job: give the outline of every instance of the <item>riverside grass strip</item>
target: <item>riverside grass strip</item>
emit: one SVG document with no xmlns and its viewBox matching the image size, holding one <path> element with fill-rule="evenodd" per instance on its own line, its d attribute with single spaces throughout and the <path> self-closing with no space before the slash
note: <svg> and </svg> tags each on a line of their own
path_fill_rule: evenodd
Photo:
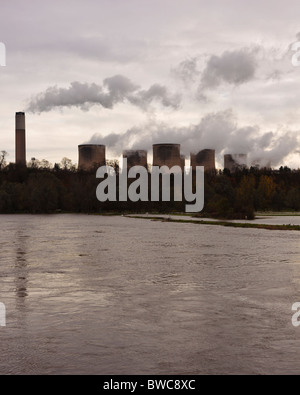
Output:
<svg viewBox="0 0 300 395">
<path fill-rule="evenodd" d="M 277 230 L 296 231 L 300 231 L 300 225 L 270 225 L 264 224 L 242 223 L 237 223 L 225 221 L 211 221 L 191 220 L 173 219 L 162 217 L 150 217 L 152 216 L 147 217 L 134 215 L 130 215 L 129 218 L 142 219 L 164 222 L 173 223 L 187 223 L 199 225 L 211 225 L 228 227 L 239 228 L 261 229 L 268 230 Z"/>
</svg>

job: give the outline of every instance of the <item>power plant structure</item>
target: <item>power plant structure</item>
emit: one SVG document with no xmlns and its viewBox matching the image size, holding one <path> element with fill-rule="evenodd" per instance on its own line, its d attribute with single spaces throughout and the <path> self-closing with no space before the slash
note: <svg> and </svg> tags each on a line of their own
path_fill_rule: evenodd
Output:
<svg viewBox="0 0 300 395">
<path fill-rule="evenodd" d="M 181 155 L 181 148 L 180 144 L 154 144 L 153 147 L 153 166 L 169 166 L 167 167 L 171 168 L 174 166 L 178 166 L 183 169 L 183 159 Z"/>
<path fill-rule="evenodd" d="M 207 171 L 214 171 L 216 170 L 215 163 L 215 150 L 211 149 L 205 149 L 200 151 L 196 154 L 191 153 L 191 166 L 193 170 L 196 170 L 197 165 L 198 166 L 204 166 L 204 170 Z"/>
<path fill-rule="evenodd" d="M 147 158 L 148 152 L 145 150 L 127 150 L 123 151 L 123 158 L 127 158 L 127 165 L 128 169 L 129 169 L 135 166 L 141 166 L 147 168 L 148 166 Z"/>
<path fill-rule="evenodd" d="M 90 170 L 97 166 L 99 167 L 101 166 L 105 166 L 106 164 L 106 146 L 104 145 L 86 144 L 82 145 L 78 145 L 79 154 L 79 162 L 78 166 L 80 170 Z"/>
<path fill-rule="evenodd" d="M 153 166 L 161 167 L 166 166 L 170 168 L 178 165 L 183 171 L 185 164 L 185 156 L 181 154 L 181 144 L 162 143 L 160 144 L 153 144 Z M 97 144 L 83 144 L 78 146 L 79 159 L 78 168 L 81 170 L 91 170 L 96 167 L 106 166 L 106 146 Z M 18 164 L 26 166 L 26 137 L 25 112 L 16 112 L 15 117 L 15 150 L 16 164 Z M 194 171 L 197 166 L 203 166 L 205 171 L 216 171 L 215 149 L 203 149 L 195 153 L 190 153 L 191 166 Z M 148 168 L 147 156 L 148 154 L 147 150 L 140 149 L 136 150 L 123 150 L 123 158 L 127 158 L 127 165 L 129 169 L 135 166 L 141 166 Z M 228 169 L 231 173 L 247 168 L 247 154 L 226 154 L 224 157 L 224 169 Z M 264 167 L 271 168 L 269 161 Z M 255 163 L 253 165 L 259 166 L 259 162 Z"/>
<path fill-rule="evenodd" d="M 255 160 L 251 163 L 251 167 L 252 165 L 253 167 L 262 169 L 271 170 L 272 166 L 271 168 L 271 162 L 268 160 L 258 161 L 260 160 Z"/>
<path fill-rule="evenodd" d="M 153 166 L 157 166 L 159 167 L 166 166 L 170 168 L 178 165 L 183 171 L 185 164 L 185 156 L 181 154 L 181 148 L 180 144 L 162 143 L 164 144 L 153 144 Z M 106 145 L 87 144 L 78 146 L 79 154 L 79 164 L 78 166 L 80 170 L 91 170 L 96 167 L 104 166 L 106 163 Z M 190 155 L 192 169 L 195 170 L 197 166 L 203 166 L 205 171 L 216 171 L 215 158 L 215 150 L 211 149 L 203 149 L 196 154 L 192 153 Z M 135 166 L 141 166 L 148 168 L 147 156 L 148 154 L 147 150 L 123 150 L 123 158 L 127 158 L 127 168 L 129 169 Z M 229 170 L 231 172 L 235 172 L 247 168 L 247 154 L 228 154 L 224 156 L 224 168 Z"/>
<path fill-rule="evenodd" d="M 15 144 L 16 164 L 27 166 L 26 165 L 26 138 L 25 117 L 25 113 L 23 112 L 17 112 L 15 116 Z"/>
<path fill-rule="evenodd" d="M 245 154 L 227 154 L 225 155 L 224 156 L 224 169 L 226 169 L 230 171 L 231 172 L 235 172 L 242 169 L 247 168 L 247 155 Z"/>
</svg>

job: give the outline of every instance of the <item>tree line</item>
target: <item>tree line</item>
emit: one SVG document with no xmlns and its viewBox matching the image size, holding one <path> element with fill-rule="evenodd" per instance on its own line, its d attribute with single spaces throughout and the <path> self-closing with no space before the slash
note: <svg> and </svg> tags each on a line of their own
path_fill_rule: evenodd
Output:
<svg viewBox="0 0 300 395">
<path fill-rule="evenodd" d="M 157 212 L 161 213 L 184 212 L 185 202 L 129 202 L 99 202 L 96 197 L 96 189 L 100 182 L 96 177 L 96 168 L 90 171 L 82 171 L 77 169 L 68 158 L 64 158 L 60 164 L 51 165 L 46 161 L 31 161 L 27 167 L 5 163 L 5 153 L 0 154 L 0 213 L 53 213 L 58 212 L 91 213 Z M 224 171 L 209 172 L 205 174 L 205 202 L 204 211 L 199 215 L 219 218 L 234 219 L 246 218 L 253 219 L 256 211 L 300 211 L 300 170 L 292 170 L 286 167 L 282 167 L 278 170 L 251 168 L 231 173 L 225 169 Z M 118 162 L 109 163 L 118 172 Z"/>
</svg>

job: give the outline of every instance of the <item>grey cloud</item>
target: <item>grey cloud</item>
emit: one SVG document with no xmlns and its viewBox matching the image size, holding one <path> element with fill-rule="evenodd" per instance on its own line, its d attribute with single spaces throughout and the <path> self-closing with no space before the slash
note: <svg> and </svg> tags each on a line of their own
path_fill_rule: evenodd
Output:
<svg viewBox="0 0 300 395">
<path fill-rule="evenodd" d="M 199 77 L 200 73 L 198 69 L 198 61 L 197 57 L 193 57 L 193 58 L 188 59 L 181 62 L 180 63 L 177 67 L 171 69 L 171 75 L 172 75 L 177 79 L 181 80 L 185 85 L 196 82 Z"/>
<path fill-rule="evenodd" d="M 99 105 L 107 109 L 111 109 L 117 104 L 127 101 L 145 110 L 154 102 L 159 102 L 163 107 L 178 108 L 181 98 L 177 95 L 171 95 L 166 87 L 156 84 L 152 85 L 148 90 L 141 90 L 139 86 L 126 77 L 121 75 L 117 75 L 113 77 L 107 78 L 103 81 L 103 85 L 92 84 L 76 82 L 72 82 L 68 88 L 50 87 L 45 91 L 32 98 L 27 107 L 27 111 L 34 113 L 46 112 L 56 108 L 73 107 L 77 107 L 85 111 L 89 110 L 94 105 Z"/>
<path fill-rule="evenodd" d="M 146 55 L 146 44 L 143 40 L 131 39 L 124 37 L 121 38 L 117 37 L 102 37 L 94 36 L 89 38 L 83 37 L 78 37 L 75 39 L 71 37 L 59 43 L 57 41 L 50 45 L 54 51 L 59 51 L 68 52 L 87 58 L 99 60 L 103 62 L 116 62 L 121 64 L 141 61 Z"/>
<path fill-rule="evenodd" d="M 268 74 L 267 73 L 266 78 L 267 80 L 280 81 L 280 80 L 284 74 L 285 73 L 281 70 L 273 70 Z"/>
<path fill-rule="evenodd" d="M 190 92 L 194 84 L 198 85 L 195 94 L 195 98 L 199 101 L 208 102 L 207 91 L 216 89 L 222 84 L 226 83 L 230 85 L 237 86 L 244 84 L 256 78 L 256 74 L 259 67 L 259 52 L 263 50 L 257 46 L 250 49 L 246 48 L 230 51 L 228 50 L 219 56 L 213 54 L 205 61 L 201 72 L 199 64 L 203 64 L 203 56 L 194 57 L 180 62 L 178 66 L 171 69 L 171 75 L 179 81 L 183 82 L 184 85 Z M 268 69 L 269 78 L 280 78 L 280 73 L 277 69 L 275 74 L 273 68 L 270 72 Z"/>
<path fill-rule="evenodd" d="M 222 83 L 228 83 L 234 85 L 240 85 L 254 79 L 257 66 L 254 52 L 247 49 L 239 49 L 241 50 L 230 51 L 226 51 L 220 56 L 212 55 L 208 61 L 201 77 L 200 89 L 209 89 L 218 87 Z"/>
</svg>

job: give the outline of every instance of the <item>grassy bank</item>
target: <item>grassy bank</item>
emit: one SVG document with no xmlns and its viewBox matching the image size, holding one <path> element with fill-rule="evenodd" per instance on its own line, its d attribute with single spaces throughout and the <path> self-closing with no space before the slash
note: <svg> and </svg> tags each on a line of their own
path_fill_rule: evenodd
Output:
<svg viewBox="0 0 300 395">
<path fill-rule="evenodd" d="M 259 216 L 265 217 L 272 216 L 284 217 L 285 216 L 300 216 L 300 212 L 276 212 L 269 211 L 265 212 L 256 212 L 255 215 L 256 217 Z"/>
<path fill-rule="evenodd" d="M 183 223 L 188 223 L 198 225 L 209 225 L 229 227 L 238 228 L 264 229 L 267 230 L 281 230 L 296 231 L 300 231 L 300 226 L 296 225 L 268 225 L 264 224 L 244 223 L 238 223 L 223 221 L 210 221 L 204 220 L 206 221 L 175 219 L 161 217 L 157 217 L 129 216 L 130 218 L 141 219 L 164 222 Z"/>
</svg>

